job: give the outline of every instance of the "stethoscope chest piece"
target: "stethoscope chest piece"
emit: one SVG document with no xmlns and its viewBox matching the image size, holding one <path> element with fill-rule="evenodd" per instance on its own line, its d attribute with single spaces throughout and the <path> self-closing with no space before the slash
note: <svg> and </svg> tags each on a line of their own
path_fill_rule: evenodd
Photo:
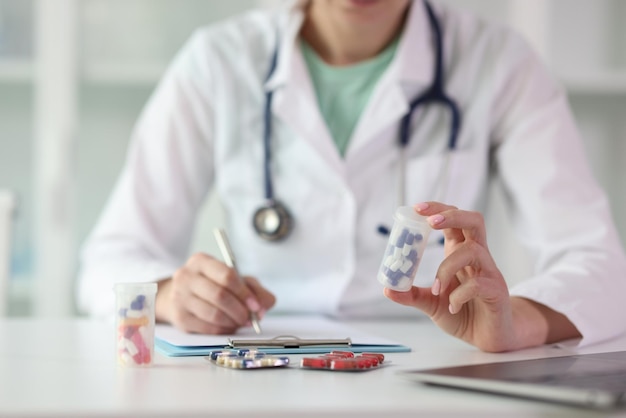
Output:
<svg viewBox="0 0 626 418">
<path fill-rule="evenodd" d="M 260 237 L 269 241 L 278 241 L 287 237 L 290 233 L 293 227 L 293 220 L 286 207 L 276 200 L 269 200 L 266 204 L 257 209 L 253 218 L 253 225 L 255 230 Z"/>
</svg>

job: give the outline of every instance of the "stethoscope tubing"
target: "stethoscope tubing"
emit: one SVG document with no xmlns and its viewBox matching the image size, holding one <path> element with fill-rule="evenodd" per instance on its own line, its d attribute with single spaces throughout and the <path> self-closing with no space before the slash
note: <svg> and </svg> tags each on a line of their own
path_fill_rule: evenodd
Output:
<svg viewBox="0 0 626 418">
<path fill-rule="evenodd" d="M 444 87 L 443 54 L 443 43 L 441 26 L 429 2 L 424 0 L 435 44 L 435 68 L 433 81 L 426 91 L 410 102 L 408 111 L 401 120 L 399 140 L 400 150 L 399 173 L 397 206 L 405 206 L 406 194 L 406 166 L 407 162 L 406 149 L 410 139 L 412 117 L 416 109 L 430 103 L 439 104 L 448 108 L 450 112 L 451 124 L 446 153 L 437 188 L 438 192 L 435 200 L 445 199 L 448 187 L 451 155 L 457 144 L 458 135 L 461 124 L 461 112 L 455 101 L 446 94 Z M 264 184 L 266 204 L 255 213 L 270 208 L 276 208 L 277 213 L 281 212 L 283 220 L 288 223 L 288 228 L 277 228 L 281 235 L 277 236 L 271 231 L 264 231 L 262 225 L 257 223 L 256 214 L 253 220 L 253 224 L 259 236 L 270 241 L 279 241 L 288 235 L 293 225 L 293 220 L 285 206 L 275 199 L 271 171 L 271 154 L 272 118 L 271 111 L 273 96 L 273 90 L 268 90 L 266 94 L 264 113 L 264 129 L 263 134 L 264 158 Z M 277 64 L 279 46 L 277 41 L 271 60 L 269 69 L 266 78 L 266 82 L 271 77 L 275 70 Z M 385 226 L 381 225 L 377 228 L 380 233 L 388 235 L 390 229 Z M 283 217 L 286 213 L 288 218 Z"/>
</svg>

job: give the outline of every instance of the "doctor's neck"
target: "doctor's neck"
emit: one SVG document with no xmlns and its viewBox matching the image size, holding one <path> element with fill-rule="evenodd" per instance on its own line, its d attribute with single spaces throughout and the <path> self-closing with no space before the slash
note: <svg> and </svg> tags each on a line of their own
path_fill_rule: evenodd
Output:
<svg viewBox="0 0 626 418">
<path fill-rule="evenodd" d="M 324 61 L 331 65 L 342 66 L 354 64 L 374 57 L 398 36 L 401 31 L 412 0 L 311 0 L 307 6 L 305 19 L 301 30 L 300 35 L 317 53 Z"/>
</svg>

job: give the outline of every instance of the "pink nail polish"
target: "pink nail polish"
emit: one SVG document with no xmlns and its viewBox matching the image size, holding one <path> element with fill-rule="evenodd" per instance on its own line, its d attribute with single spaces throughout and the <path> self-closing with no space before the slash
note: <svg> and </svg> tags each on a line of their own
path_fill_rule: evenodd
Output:
<svg viewBox="0 0 626 418">
<path fill-rule="evenodd" d="M 443 215 L 439 214 L 435 214 L 437 215 L 433 215 L 427 218 L 428 222 L 432 225 L 437 225 L 443 222 L 444 218 Z"/>
<path fill-rule="evenodd" d="M 258 312 L 257 310 L 257 315 L 259 320 L 263 319 L 267 311 L 266 309 L 261 308 Z"/>
<path fill-rule="evenodd" d="M 253 312 L 256 312 L 260 310 L 261 308 L 258 302 L 255 298 L 251 297 L 250 297 L 246 299 L 246 304 L 249 309 Z"/>
<path fill-rule="evenodd" d="M 425 202 L 420 202 L 422 203 L 418 203 L 414 206 L 417 211 L 420 212 L 427 209 L 429 206 L 429 204 Z"/>
<path fill-rule="evenodd" d="M 453 308 L 452 304 L 449 304 L 449 311 L 451 314 L 455 314 L 454 308 Z"/>
</svg>

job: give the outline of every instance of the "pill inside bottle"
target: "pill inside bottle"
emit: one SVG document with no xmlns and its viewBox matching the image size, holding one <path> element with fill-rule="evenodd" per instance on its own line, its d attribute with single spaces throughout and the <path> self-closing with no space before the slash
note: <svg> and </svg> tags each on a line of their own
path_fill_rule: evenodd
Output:
<svg viewBox="0 0 626 418">
<path fill-rule="evenodd" d="M 388 288 L 398 291 L 408 291 L 412 287 L 431 229 L 425 217 L 417 214 L 412 206 L 402 206 L 397 208 L 394 214 L 394 222 L 377 277 L 379 282 Z"/>
</svg>

